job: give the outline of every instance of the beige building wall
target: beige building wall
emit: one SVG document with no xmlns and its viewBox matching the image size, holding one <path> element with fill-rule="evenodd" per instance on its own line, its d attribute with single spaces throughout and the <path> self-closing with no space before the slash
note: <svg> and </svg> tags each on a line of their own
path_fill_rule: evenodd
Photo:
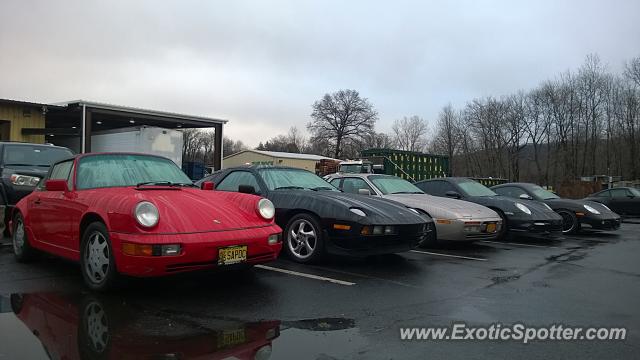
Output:
<svg viewBox="0 0 640 360">
<path fill-rule="evenodd" d="M 19 141 L 37 143 L 45 143 L 44 135 L 22 135 L 22 128 L 45 128 L 45 119 L 41 108 L 33 106 L 27 106 L 8 104 L 0 104 L 0 140 Z"/>
<path fill-rule="evenodd" d="M 249 150 L 225 157 L 223 161 L 223 168 L 226 168 L 250 164 L 256 165 L 261 164 L 267 165 L 288 166 L 307 170 L 315 173 L 316 160 L 297 159 L 274 157 L 254 152 Z"/>
</svg>

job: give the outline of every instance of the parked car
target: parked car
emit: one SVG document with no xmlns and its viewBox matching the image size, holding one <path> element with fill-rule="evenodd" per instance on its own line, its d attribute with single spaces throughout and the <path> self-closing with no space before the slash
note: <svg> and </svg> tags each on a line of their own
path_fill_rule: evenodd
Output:
<svg viewBox="0 0 640 360">
<path fill-rule="evenodd" d="M 529 183 L 507 183 L 490 187 L 498 194 L 526 201 L 538 201 L 546 204 L 561 216 L 563 220 L 563 233 L 575 233 L 579 232 L 582 226 L 586 225 L 594 229 L 607 230 L 615 230 L 619 228 L 621 223 L 621 217 L 609 209 L 609 208 L 602 204 L 586 200 L 577 200 L 562 198 L 555 194 L 537 185 Z"/>
<path fill-rule="evenodd" d="M 225 169 L 197 182 L 202 185 L 206 182 L 215 182 L 215 188 L 221 192 L 231 192 L 244 191 L 258 194 L 272 200 L 276 209 L 276 221 L 284 230 L 284 250 L 296 261 L 306 263 L 320 260 L 326 253 L 363 256 L 380 254 L 405 252 L 413 248 L 429 236 L 434 236 L 432 219 L 416 210 L 389 200 L 343 193 L 313 173 L 298 168 L 265 166 L 245 166 Z"/>
<path fill-rule="evenodd" d="M 600 191 L 585 198 L 585 200 L 594 201 L 605 205 L 618 214 L 628 216 L 640 216 L 640 190 L 629 187 L 619 187 Z"/>
<path fill-rule="evenodd" d="M 490 189 L 476 181 L 462 177 L 448 177 L 432 179 L 418 182 L 415 185 L 422 190 L 432 195 L 460 199 L 476 203 L 490 208 L 498 213 L 502 219 L 504 225 L 498 238 L 504 238 L 510 234 L 522 234 L 530 237 L 547 238 L 557 238 L 561 236 L 562 230 L 562 218 L 546 205 L 532 202 L 525 205 L 522 201 L 515 200 L 508 197 L 499 195 Z"/>
<path fill-rule="evenodd" d="M 4 230 L 5 226 L 9 222 L 12 209 L 18 201 L 33 191 L 35 187 L 39 182 L 48 172 L 50 165 L 61 159 L 70 157 L 74 154 L 69 148 L 50 145 L 14 142 L 0 142 L 0 233 Z"/>
<path fill-rule="evenodd" d="M 433 242 L 442 240 L 449 241 L 463 241 L 488 240 L 495 239 L 500 231 L 502 220 L 496 212 L 484 206 L 465 201 L 438 197 L 426 194 L 421 190 L 406 180 L 395 176 L 376 174 L 361 174 L 338 173 L 329 175 L 324 179 L 343 191 L 348 193 L 370 195 L 397 201 L 409 207 L 418 209 L 426 213 L 434 219 L 436 230 L 436 237 L 432 238 Z"/>
<path fill-rule="evenodd" d="M 12 220 L 14 254 L 20 262 L 27 260 L 35 249 L 80 262 L 82 275 L 88 287 L 97 290 L 108 289 L 120 274 L 142 277 L 155 276 L 235 264 L 249 265 L 274 260 L 281 249 L 281 229 L 273 221 L 275 210 L 271 201 L 252 195 L 201 190 L 169 159 L 153 155 L 121 153 L 92 153 L 77 156 L 57 162 L 33 192 L 18 202 Z"/>
<path fill-rule="evenodd" d="M 169 319 L 162 309 L 152 309 L 147 302 L 92 294 L 31 293 L 27 294 L 11 294 L 10 299 L 12 309 L 16 316 L 33 334 L 33 342 L 22 340 L 26 346 L 34 346 L 38 342 L 50 358 L 71 360 L 94 359 L 267 359 L 271 353 L 272 341 L 280 335 L 280 321 L 245 322 L 221 316 L 203 319 L 187 316 L 173 316 Z"/>
</svg>

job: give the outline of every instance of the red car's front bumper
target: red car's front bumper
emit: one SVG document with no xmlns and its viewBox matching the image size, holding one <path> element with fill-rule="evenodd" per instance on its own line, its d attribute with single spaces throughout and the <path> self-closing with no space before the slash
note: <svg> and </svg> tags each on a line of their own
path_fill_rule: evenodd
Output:
<svg viewBox="0 0 640 360">
<path fill-rule="evenodd" d="M 119 273 L 131 276 L 142 277 L 161 276 L 180 272 L 197 270 L 218 267 L 218 249 L 222 247 L 242 245 L 247 245 L 247 255 L 246 264 L 255 264 L 268 262 L 276 259 L 282 247 L 281 241 L 275 244 L 268 244 L 268 237 L 273 234 L 279 234 L 283 231 L 276 224 L 265 227 L 226 231 L 176 234 L 135 234 L 111 232 L 110 237 L 115 257 L 116 267 Z M 134 256 L 123 253 L 122 243 L 128 243 L 146 245 L 158 245 L 177 244 L 181 245 L 180 255 L 174 256 Z"/>
</svg>

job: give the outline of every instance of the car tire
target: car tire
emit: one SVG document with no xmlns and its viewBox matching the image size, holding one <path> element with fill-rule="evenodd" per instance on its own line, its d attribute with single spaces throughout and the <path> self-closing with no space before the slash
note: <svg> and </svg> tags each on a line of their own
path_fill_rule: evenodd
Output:
<svg viewBox="0 0 640 360">
<path fill-rule="evenodd" d="M 80 250 L 80 260 L 81 270 L 85 284 L 91 289 L 97 291 L 105 291 L 115 286 L 117 282 L 118 274 L 115 264 L 114 255 L 109 236 L 106 226 L 101 222 L 92 222 L 86 229 L 83 234 Z"/>
<path fill-rule="evenodd" d="M 14 217 L 13 224 L 12 241 L 13 249 L 15 257 L 18 262 L 27 262 L 33 258 L 35 250 L 30 245 L 26 229 L 24 224 L 24 220 L 23 216 L 18 212 Z"/>
<path fill-rule="evenodd" d="M 562 231 L 563 234 L 574 234 L 580 231 L 580 224 L 575 213 L 572 211 L 565 209 L 558 209 L 556 212 L 563 218 Z"/>
<path fill-rule="evenodd" d="M 294 216 L 289 220 L 285 229 L 285 234 L 284 238 L 285 242 L 284 247 L 287 254 L 295 261 L 301 263 L 312 263 L 320 261 L 324 257 L 325 253 L 324 233 L 317 218 L 311 214 L 302 213 Z"/>
<path fill-rule="evenodd" d="M 13 311 L 15 315 L 19 315 L 23 308 L 24 302 L 24 295 L 20 294 L 11 294 L 10 297 L 10 302 L 12 310 Z"/>
<path fill-rule="evenodd" d="M 434 223 L 433 229 L 433 233 L 429 235 L 422 241 L 418 244 L 418 247 L 423 248 L 430 248 L 435 247 L 441 243 L 437 238 L 437 228 Z"/>
<path fill-rule="evenodd" d="M 502 241 L 506 240 L 509 232 L 508 229 L 508 221 L 506 215 L 501 210 L 495 209 L 491 209 L 498 213 L 502 221 L 502 225 L 500 231 L 497 236 L 495 240 Z"/>
</svg>

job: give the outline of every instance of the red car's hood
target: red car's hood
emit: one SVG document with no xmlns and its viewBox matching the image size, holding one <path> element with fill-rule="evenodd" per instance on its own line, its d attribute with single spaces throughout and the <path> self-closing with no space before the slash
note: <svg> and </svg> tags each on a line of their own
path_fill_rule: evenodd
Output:
<svg viewBox="0 0 640 360">
<path fill-rule="evenodd" d="M 246 194 L 185 188 L 177 188 L 147 187 L 142 189 L 130 188 L 120 188 L 113 194 L 112 188 L 105 209 L 118 209 L 109 213 L 111 229 L 115 231 L 131 232 L 136 231 L 159 233 L 187 233 L 214 231 L 221 231 L 265 226 L 274 222 L 265 220 L 259 216 L 256 210 L 260 197 Z M 154 204 L 159 209 L 160 218 L 158 225 L 151 229 L 145 229 L 138 225 L 133 215 L 134 208 L 139 201 L 148 201 Z M 99 193 L 101 190 L 92 190 Z"/>
</svg>

